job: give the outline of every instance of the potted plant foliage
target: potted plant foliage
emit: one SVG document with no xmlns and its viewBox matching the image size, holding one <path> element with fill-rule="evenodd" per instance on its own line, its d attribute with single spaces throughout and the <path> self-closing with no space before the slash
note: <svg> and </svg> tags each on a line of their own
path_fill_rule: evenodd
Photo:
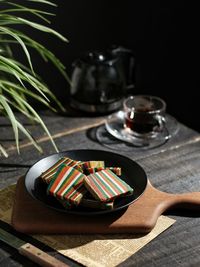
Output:
<svg viewBox="0 0 200 267">
<path fill-rule="evenodd" d="M 49 138 L 56 150 L 57 148 L 51 135 L 38 113 L 28 99 L 34 99 L 37 103 L 41 103 L 49 109 L 53 109 L 50 104 L 50 100 L 56 102 L 58 106 L 62 109 L 62 106 L 51 91 L 35 72 L 34 67 L 32 63 L 30 50 L 33 49 L 46 61 L 50 61 L 62 74 L 67 80 L 68 78 L 64 66 L 54 54 L 42 44 L 29 35 L 33 31 L 25 31 L 23 30 L 29 27 L 43 34 L 48 34 L 67 42 L 67 39 L 49 26 L 50 21 L 47 19 L 53 14 L 48 12 L 48 7 L 57 6 L 52 1 L 42 0 L 24 0 L 24 4 L 19 3 L 19 1 L 9 0 L 0 0 L 0 115 L 8 118 L 12 126 L 16 144 L 16 148 L 19 153 L 19 133 L 21 132 L 32 142 L 36 149 L 41 150 L 40 146 L 36 142 L 31 134 L 21 122 L 17 116 L 17 114 L 22 114 L 32 121 L 39 123 L 49 137 Z M 26 58 L 27 64 L 20 62 L 13 55 L 12 50 L 13 46 L 19 46 Z M 0 153 L 7 157 L 8 155 L 5 148 L 0 143 Z"/>
</svg>

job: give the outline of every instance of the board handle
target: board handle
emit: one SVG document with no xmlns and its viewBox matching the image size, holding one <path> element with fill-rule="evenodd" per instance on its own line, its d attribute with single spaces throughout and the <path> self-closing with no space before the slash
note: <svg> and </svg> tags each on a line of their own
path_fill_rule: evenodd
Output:
<svg viewBox="0 0 200 267">
<path fill-rule="evenodd" d="M 152 205 L 155 206 L 159 207 L 159 208 L 161 211 L 162 212 L 168 209 L 174 208 L 178 208 L 195 209 L 199 209 L 200 211 L 200 192 L 192 192 L 177 194 L 167 193 L 159 190 L 154 187 L 149 183 L 149 187 L 151 190 L 151 197 Z"/>
<path fill-rule="evenodd" d="M 18 249 L 20 254 L 28 258 L 41 266 L 48 267 L 68 267 L 70 266 L 66 264 L 55 258 L 43 251 L 34 246 L 29 243 L 27 243 L 23 245 Z"/>
<path fill-rule="evenodd" d="M 199 209 L 200 211 L 200 192 L 189 192 L 191 193 L 173 194 L 167 194 L 167 197 L 169 201 L 169 207 L 174 208 L 178 208 L 195 209 Z"/>
</svg>

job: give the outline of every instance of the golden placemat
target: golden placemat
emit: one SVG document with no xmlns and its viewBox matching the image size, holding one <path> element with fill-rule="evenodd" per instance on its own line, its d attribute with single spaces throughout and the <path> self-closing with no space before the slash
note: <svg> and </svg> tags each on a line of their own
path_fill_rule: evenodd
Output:
<svg viewBox="0 0 200 267">
<path fill-rule="evenodd" d="M 75 235 L 32 235 L 32 237 L 42 242 L 62 254 L 86 266 L 97 267 L 112 267 L 117 265 L 124 261 L 168 228 L 176 221 L 166 216 L 160 216 L 154 229 L 149 233 L 145 235 L 133 234 L 89 234 L 85 235 L 81 234 Z M 11 223 L 11 219 L 12 209 L 15 192 L 16 185 L 12 185 L 4 189 L 0 190 L 0 219 L 5 222 L 9 224 Z"/>
</svg>

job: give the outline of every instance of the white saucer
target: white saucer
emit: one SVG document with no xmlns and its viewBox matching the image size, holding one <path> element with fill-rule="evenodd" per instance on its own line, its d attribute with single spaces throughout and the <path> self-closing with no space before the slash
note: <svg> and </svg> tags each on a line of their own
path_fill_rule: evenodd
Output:
<svg viewBox="0 0 200 267">
<path fill-rule="evenodd" d="M 124 112 L 122 111 L 117 111 L 119 112 L 109 115 L 105 123 L 105 127 L 109 134 L 121 141 L 127 142 L 133 146 L 148 149 L 156 147 L 161 145 L 168 141 L 171 137 L 177 133 L 179 127 L 178 124 L 177 120 L 171 116 L 167 114 L 165 119 L 166 119 L 165 127 L 164 127 L 162 131 L 157 134 L 156 137 L 146 137 L 144 138 L 138 137 L 133 134 L 131 134 L 131 132 L 124 128 Z"/>
</svg>

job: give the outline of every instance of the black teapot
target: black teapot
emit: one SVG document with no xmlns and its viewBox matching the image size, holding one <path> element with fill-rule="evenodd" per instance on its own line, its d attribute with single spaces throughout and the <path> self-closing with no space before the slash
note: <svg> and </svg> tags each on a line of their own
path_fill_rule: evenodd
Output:
<svg viewBox="0 0 200 267">
<path fill-rule="evenodd" d="M 123 99 L 126 94 L 127 86 L 127 75 L 124 64 L 125 57 L 114 48 L 104 52 L 100 51 L 92 51 L 85 54 L 80 58 L 74 61 L 73 64 L 71 92 L 70 91 L 71 96 L 70 103 L 72 107 L 82 111 L 93 113 L 107 113 L 112 112 L 120 108 L 122 104 Z"/>
</svg>

